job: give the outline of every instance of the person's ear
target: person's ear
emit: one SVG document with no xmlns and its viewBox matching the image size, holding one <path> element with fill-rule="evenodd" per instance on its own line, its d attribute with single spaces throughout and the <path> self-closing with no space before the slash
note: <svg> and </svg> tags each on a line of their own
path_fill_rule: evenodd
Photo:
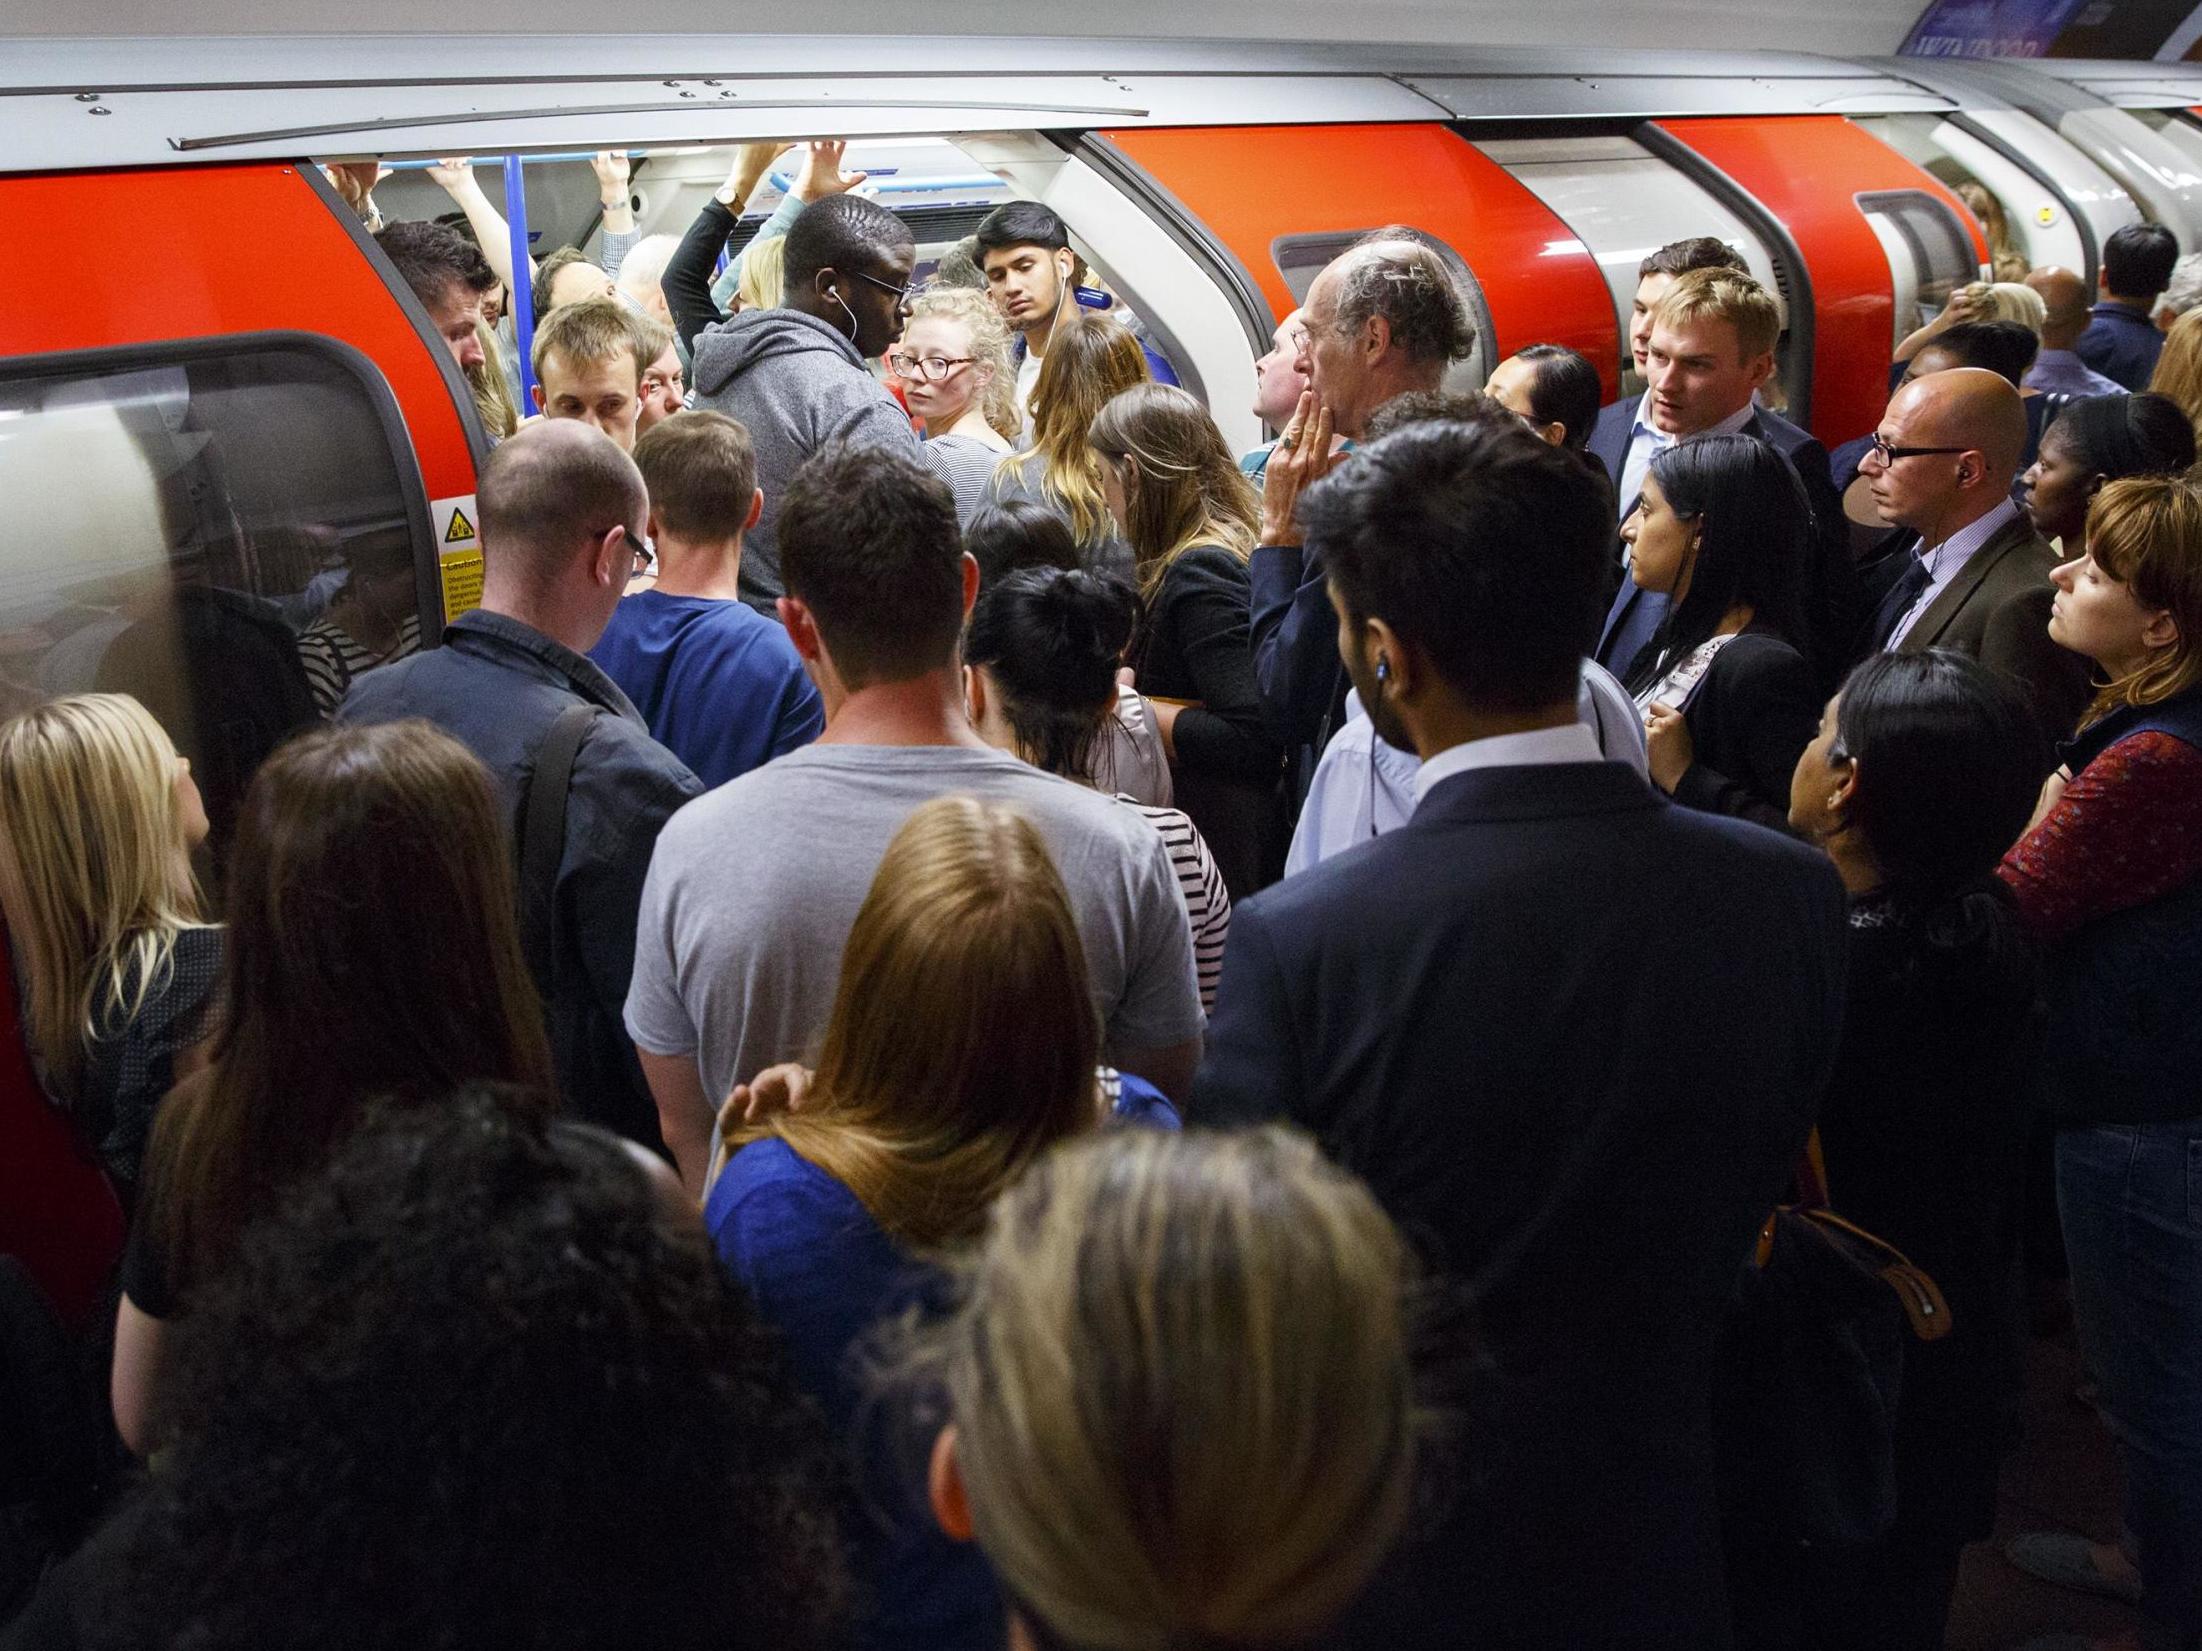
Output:
<svg viewBox="0 0 2202 1651">
<path fill-rule="evenodd" d="M 597 542 L 591 573 L 595 583 L 623 590 L 632 577 L 637 547 L 629 537 L 624 524 L 608 529 Z"/>
<path fill-rule="evenodd" d="M 1858 779 L 1858 764 L 1855 758 L 1847 757 L 1830 764 L 1835 777 L 1828 801 L 1828 813 L 1839 828 L 1847 826 L 1847 813 L 1854 797 Z"/>
<path fill-rule="evenodd" d="M 1372 617 L 1366 621 L 1364 630 L 1366 657 L 1382 666 L 1387 697 L 1396 701 L 1410 699 L 1418 689 L 1420 682 L 1418 664 L 1411 651 L 1384 619 Z"/>
<path fill-rule="evenodd" d="M 537 383 L 531 386 L 531 394 L 535 409 L 539 414 L 545 410 L 545 392 L 542 384 Z"/>
<path fill-rule="evenodd" d="M 944 1534 L 957 1543 L 970 1543 L 975 1537 L 966 1489 L 957 1458 L 957 1428 L 950 1422 L 937 1436 L 930 1455 L 927 1479 L 928 1497 L 935 1520 Z"/>
<path fill-rule="evenodd" d="M 1054 256 L 1060 284 L 1071 284 L 1076 265 L 1076 255 L 1066 249 L 1057 249 Z"/>
<path fill-rule="evenodd" d="M 1364 355 L 1372 360 L 1383 355 L 1390 347 L 1392 340 L 1392 330 L 1388 318 L 1375 314 L 1363 323 L 1361 338 Z"/>
<path fill-rule="evenodd" d="M 663 527 L 658 513 L 653 509 L 646 514 L 645 530 L 653 546 L 663 535 Z"/>
<path fill-rule="evenodd" d="M 742 524 L 742 530 L 746 532 L 754 528 L 760 519 L 764 496 L 761 489 L 753 489 L 752 503 Z M 653 525 L 653 540 L 655 537 L 655 529 Z"/>
<path fill-rule="evenodd" d="M 969 552 L 963 552 L 961 558 L 962 598 L 963 617 L 968 623 L 980 586 L 980 575 L 978 565 Z"/>
<path fill-rule="evenodd" d="M 1753 363 L 1750 375 L 1751 387 L 1754 393 L 1768 382 L 1774 375 L 1776 367 L 1776 356 L 1771 350 L 1761 356 Z"/>
<path fill-rule="evenodd" d="M 2167 609 L 2158 609 L 2151 615 L 2140 633 L 2143 644 L 2154 651 L 2176 646 L 2180 640 L 2180 631 L 2176 617 Z"/>
<path fill-rule="evenodd" d="M 987 702 L 985 679 L 975 667 L 965 665 L 961 669 L 965 707 L 968 721 L 976 728 L 985 721 Z"/>
<path fill-rule="evenodd" d="M 823 651 L 816 625 L 806 605 L 798 598 L 783 595 L 775 602 L 778 616 L 799 656 L 808 662 L 820 659 Z"/>
</svg>

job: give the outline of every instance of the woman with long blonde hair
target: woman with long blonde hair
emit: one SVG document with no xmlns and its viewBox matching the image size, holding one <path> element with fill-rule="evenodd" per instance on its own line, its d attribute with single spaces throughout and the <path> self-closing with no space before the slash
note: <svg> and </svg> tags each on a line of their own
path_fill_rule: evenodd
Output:
<svg viewBox="0 0 2202 1651">
<path fill-rule="evenodd" d="M 959 525 L 967 527 L 981 508 L 997 465 L 1022 430 L 1007 326 L 983 292 L 935 284 L 916 296 L 901 338 L 888 356 L 888 365 L 902 386 L 907 411 L 924 422 L 928 451 L 945 462 L 945 475 L 955 495 Z"/>
<path fill-rule="evenodd" d="M 1096 1070 L 1101 1034 L 1068 897 L 1037 830 L 1007 807 L 953 794 L 920 806 L 891 841 L 851 931 L 817 1068 L 794 1109 L 753 1120 L 747 1103 L 766 1080 L 738 1089 L 721 1117 L 721 1138 L 731 1152 L 706 1191 L 705 1220 L 721 1260 L 787 1342 L 797 1380 L 824 1408 L 837 1436 L 856 1441 L 859 1489 L 877 1510 L 852 1525 L 859 1571 L 877 1605 L 856 1636 L 860 1646 L 956 1651 L 999 1646 L 1001 1604 L 981 1559 L 944 1539 L 911 1497 L 890 1444 L 863 1436 L 864 1390 L 852 1357 L 870 1333 L 939 1284 L 931 1253 L 975 1237 L 993 1200 L 1048 1146 L 1097 1127 L 1107 1101 Z"/>
<path fill-rule="evenodd" d="M 2186 415 L 2202 441 L 2202 308 L 2184 312 L 2170 327 L 2148 386 L 2150 392 L 2169 398 Z"/>
<path fill-rule="evenodd" d="M 1156 718 L 1173 770 L 1174 798 L 1210 845 L 1234 900 L 1250 895 L 1280 874 L 1286 833 L 1278 794 L 1284 754 L 1261 703 L 1249 638 L 1250 562 L 1258 527 L 1257 496 L 1205 407 L 1181 388 L 1149 384 L 1114 397 L 1092 422 L 1089 441 L 1101 469 L 1105 496 L 1132 549 L 1146 610 L 1128 656 L 1140 691 L 1156 704 Z"/>
<path fill-rule="evenodd" d="M 2191 1644 L 2202 1634 L 2202 1453 L 2189 1419 L 2202 1414 L 2202 1272 L 2194 1178 L 2202 1152 L 2202 830 L 2202 487 L 2178 477 L 2150 476 L 2109 481 L 2095 496 L 2086 521 L 2086 554 L 2056 569 L 2050 639 L 2095 661 L 2105 681 L 2029 832 L 2005 858 L 2000 873 L 2044 952 L 2051 1019 L 2044 1042 L 2044 1094 L 2055 1113 L 2058 1203 L 2082 1348 L 2119 1430 L 2133 1558 L 2075 1537 L 2032 1538 L 2035 1547 L 2062 1545 L 2069 1571 L 2093 1571 L 2106 1585 L 2139 1586 L 2141 1611 L 2169 1644 Z"/>
<path fill-rule="evenodd" d="M 503 345 L 491 321 L 485 318 L 476 322 L 476 336 L 483 353 L 482 361 L 464 372 L 476 409 L 492 444 L 515 434 L 522 417 L 511 388 L 517 376 L 510 370 Z"/>
<path fill-rule="evenodd" d="M 1123 391 L 1152 381 L 1145 354 L 1131 330 L 1110 316 L 1076 310 L 1056 325 L 1030 398 L 1030 449 L 1001 459 L 985 501 L 1027 497 L 1057 510 L 1070 522 L 1082 556 L 1092 571 L 1131 573 L 1131 550 L 1118 535 L 1103 486 L 1101 467 L 1088 439 L 1093 422 L 1105 405 Z"/>
<path fill-rule="evenodd" d="M 176 1079 L 202 1065 L 223 946 L 222 930 L 206 921 L 189 856 L 207 835 L 208 819 L 188 765 L 158 722 L 138 701 L 125 695 L 88 694 L 38 705 L 0 724 L 0 905 L 24 985 L 25 1031 L 50 1093 L 66 1109 L 126 1199 L 135 1184 L 156 1105 Z"/>
<path fill-rule="evenodd" d="M 942 1529 L 985 1552 L 1011 1605 L 1011 1646 L 1123 1651 L 1205 1646 L 1257 1651 L 1314 1642 L 1361 1592 L 1405 1525 L 1423 1425 L 1410 1372 L 1412 1266 L 1405 1243 L 1369 1192 L 1297 1134 L 1275 1128 L 1233 1135 L 1125 1131 L 1056 1148 L 996 1206 L 984 1243 L 961 1270 L 955 1311 L 914 1337 L 901 1365 L 904 1384 L 944 1403 L 948 1421 L 933 1444 L 928 1491 Z"/>
</svg>

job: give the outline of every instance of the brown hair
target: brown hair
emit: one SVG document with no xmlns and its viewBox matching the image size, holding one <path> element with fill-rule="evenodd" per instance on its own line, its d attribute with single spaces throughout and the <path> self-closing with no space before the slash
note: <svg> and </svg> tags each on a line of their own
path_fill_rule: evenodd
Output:
<svg viewBox="0 0 2202 1651">
<path fill-rule="evenodd" d="M 607 295 L 560 306 L 541 319 L 533 338 L 532 363 L 537 380 L 543 379 L 546 360 L 555 353 L 569 363 L 579 364 L 633 356 L 638 384 L 671 341 L 671 330 L 617 298 Z"/>
<path fill-rule="evenodd" d="M 687 410 L 661 420 L 637 440 L 632 456 L 648 492 L 651 509 L 669 531 L 687 540 L 727 540 L 744 530 L 757 486 L 753 445 L 747 428 L 730 416 L 707 410 Z"/>
<path fill-rule="evenodd" d="M 2087 554 L 2103 574 L 2125 586 L 2142 607 L 2169 611 L 2177 627 L 2179 639 L 2126 677 L 2112 681 L 2098 691 L 2085 719 L 2090 722 L 2122 706 L 2148 706 L 2176 696 L 2202 681 L 2202 487 L 2180 476 L 2132 476 L 2106 483 L 2095 495 L 2086 517 Z"/>
<path fill-rule="evenodd" d="M 1726 269 L 1748 274 L 1748 264 L 1742 253 L 1725 241 L 1713 236 L 1698 236 L 1686 238 L 1665 244 L 1643 258 L 1639 265 L 1639 281 L 1656 274 L 1677 277 L 1701 269 Z"/>
<path fill-rule="evenodd" d="M 1039 492 L 1068 515 L 1077 538 L 1084 543 L 1107 537 L 1110 519 L 1096 456 L 1088 440 L 1092 424 L 1104 406 L 1120 392 L 1151 380 L 1144 353 L 1131 331 L 1112 317 L 1079 311 L 1056 325 L 1031 395 L 1032 450 L 1003 457 L 999 468 L 1023 475 L 1035 460 L 1041 466 Z"/>
<path fill-rule="evenodd" d="M 1679 276 L 1655 309 L 1655 323 L 1674 325 L 1710 317 L 1726 321 L 1736 330 L 1740 358 L 1747 362 L 1774 350 L 1781 330 L 1780 311 L 1773 296 L 1750 275 L 1727 269 L 1698 269 Z"/>
<path fill-rule="evenodd" d="M 224 984 L 225 1016 L 210 1072 L 185 1084 L 159 1112 L 148 1162 L 149 1218 L 167 1242 L 173 1278 L 187 1288 L 232 1254 L 241 1227 L 299 1177 L 314 1171 L 375 1098 L 422 1104 L 471 1081 L 513 1081 L 547 1093 L 553 1080 L 538 998 L 521 953 L 508 839 L 488 773 L 462 744 L 418 720 L 310 731 L 277 750 L 255 775 L 240 808 L 232 865 Z"/>
<path fill-rule="evenodd" d="M 1116 396 L 1101 411 L 1091 427 L 1090 444 L 1105 460 L 1124 464 L 1125 534 L 1135 553 L 1143 594 L 1153 594 L 1177 556 L 1194 545 L 1219 545 L 1244 562 L 1250 559 L 1258 534 L 1258 506 L 1254 489 L 1238 465 L 1211 415 L 1194 396 L 1175 386 L 1143 384 Z"/>
<path fill-rule="evenodd" d="M 1011 808 L 965 796 L 946 796 L 918 808 L 891 841 L 849 936 L 810 1102 L 801 1110 L 752 1126 L 729 1124 L 727 1148 L 775 1137 L 846 1185 L 887 1233 L 926 1246 L 973 1234 L 991 1202 L 1043 1148 L 1097 1123 L 1100 1027 L 1069 899 L 1036 829 Z"/>
</svg>

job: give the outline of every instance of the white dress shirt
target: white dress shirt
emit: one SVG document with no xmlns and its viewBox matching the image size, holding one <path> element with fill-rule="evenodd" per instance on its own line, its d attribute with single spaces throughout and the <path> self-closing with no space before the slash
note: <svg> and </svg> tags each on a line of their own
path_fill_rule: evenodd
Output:
<svg viewBox="0 0 2202 1651">
<path fill-rule="evenodd" d="M 2006 498 L 1987 514 L 1958 531 L 1938 545 L 1921 551 L 1918 558 L 1928 571 L 1929 580 L 1914 602 L 1892 629 L 1885 647 L 1893 652 L 1924 613 L 1989 539 L 2019 516 L 2018 504 Z"/>
<path fill-rule="evenodd" d="M 1659 430 L 1651 420 L 1651 392 L 1647 390 L 1639 403 L 1624 460 L 1616 504 L 1624 520 L 1641 494 L 1644 479 L 1653 457 L 1681 441 L 1707 435 L 1740 433 L 1757 411 L 1755 400 L 1747 403 L 1735 413 L 1702 431 L 1681 437 Z"/>
</svg>

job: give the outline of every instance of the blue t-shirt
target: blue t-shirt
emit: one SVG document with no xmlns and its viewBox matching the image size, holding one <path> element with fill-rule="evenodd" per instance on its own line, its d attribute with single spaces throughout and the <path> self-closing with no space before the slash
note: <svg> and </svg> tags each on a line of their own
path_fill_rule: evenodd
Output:
<svg viewBox="0 0 2202 1651">
<path fill-rule="evenodd" d="M 707 787 L 716 787 L 816 738 L 824 726 L 823 705 L 783 627 L 738 600 L 669 595 L 651 589 L 623 598 L 590 656 L 639 708 L 653 736 L 683 761 Z"/>
<path fill-rule="evenodd" d="M 932 1519 L 923 1484 L 924 1454 L 896 1435 L 887 1407 L 867 1401 L 860 1347 L 875 1328 L 941 1288 L 939 1273 L 909 1256 L 882 1230 L 847 1187 L 775 1138 L 747 1144 L 731 1158 L 707 1194 L 704 1219 L 721 1262 L 750 1295 L 761 1318 L 782 1334 L 796 1382 L 821 1404 L 834 1435 L 854 1450 L 860 1504 L 849 1518 L 858 1581 L 875 1605 L 861 1619 L 856 1642 L 868 1651 L 998 1651 L 1006 1642 L 1004 1609 L 991 1572 L 977 1546 L 952 1542 Z"/>
</svg>

